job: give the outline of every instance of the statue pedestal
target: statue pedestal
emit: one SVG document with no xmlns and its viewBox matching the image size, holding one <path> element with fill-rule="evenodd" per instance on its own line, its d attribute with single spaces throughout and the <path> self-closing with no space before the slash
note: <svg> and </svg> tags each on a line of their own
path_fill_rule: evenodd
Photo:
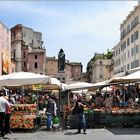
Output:
<svg viewBox="0 0 140 140">
<path fill-rule="evenodd" d="M 56 76 L 59 81 L 60 79 L 60 82 L 65 83 L 66 81 L 66 75 L 65 71 L 58 71 Z"/>
</svg>

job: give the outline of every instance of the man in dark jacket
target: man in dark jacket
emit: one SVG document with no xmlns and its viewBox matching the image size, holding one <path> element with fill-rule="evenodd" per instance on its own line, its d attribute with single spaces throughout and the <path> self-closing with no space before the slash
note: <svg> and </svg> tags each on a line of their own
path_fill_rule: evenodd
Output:
<svg viewBox="0 0 140 140">
<path fill-rule="evenodd" d="M 78 124 L 78 128 L 77 126 L 78 132 L 76 133 L 81 133 L 81 129 L 83 129 L 84 134 L 86 134 L 86 123 L 85 118 L 84 109 L 86 106 L 84 100 L 82 99 L 82 95 L 79 94 L 78 96 L 78 100 L 76 101 L 75 110 L 75 114 L 77 115 L 78 121 L 77 119 Z"/>
</svg>

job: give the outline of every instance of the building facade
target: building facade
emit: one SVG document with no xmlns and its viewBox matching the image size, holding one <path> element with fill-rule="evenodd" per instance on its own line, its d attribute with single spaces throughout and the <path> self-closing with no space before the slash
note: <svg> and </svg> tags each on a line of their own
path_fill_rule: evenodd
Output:
<svg viewBox="0 0 140 140">
<path fill-rule="evenodd" d="M 73 62 L 66 61 L 65 65 L 65 69 L 63 73 L 59 72 L 58 71 L 58 59 L 55 57 L 46 57 L 46 75 L 53 76 L 51 77 L 56 77 L 58 79 L 62 82 L 64 83 L 68 83 L 74 81 L 81 81 L 82 69 L 82 65 L 81 63 Z"/>
<path fill-rule="evenodd" d="M 8 29 L 0 20 L 0 51 L 1 49 L 0 54 L 0 75 L 7 74 L 11 73 L 11 34 L 10 29 Z"/>
<path fill-rule="evenodd" d="M 56 77 L 56 75 L 58 71 L 57 66 L 58 68 L 58 59 L 55 58 L 57 57 L 46 57 L 46 75 L 53 76 L 51 77 Z"/>
<path fill-rule="evenodd" d="M 36 73 L 45 74 L 46 58 L 46 51 L 44 47 L 43 48 L 42 34 L 39 32 L 37 32 L 30 28 L 24 26 L 20 24 L 19 24 L 11 28 L 11 50 L 12 58 L 14 58 L 16 62 L 16 72 L 21 71 L 33 72 Z"/>
<path fill-rule="evenodd" d="M 120 73 L 123 72 L 128 71 L 135 68 L 140 66 L 140 5 L 139 5 L 135 7 L 134 6 L 134 10 L 130 12 L 130 13 L 123 22 L 120 26 L 120 40 L 118 44 L 113 48 L 114 54 L 114 58 L 113 56 L 114 62 L 114 74 Z"/>
<path fill-rule="evenodd" d="M 106 54 L 97 54 L 97 52 L 94 56 L 89 62 L 87 66 L 87 81 L 91 83 L 94 83 L 104 81 L 110 79 L 112 75 L 111 71 L 112 70 L 108 68 L 112 65 L 111 64 L 112 59 L 110 57 L 108 58 L 104 55 Z"/>
<path fill-rule="evenodd" d="M 77 62 L 70 62 L 71 70 L 71 78 L 75 81 L 81 81 L 82 79 L 82 64 Z"/>
</svg>

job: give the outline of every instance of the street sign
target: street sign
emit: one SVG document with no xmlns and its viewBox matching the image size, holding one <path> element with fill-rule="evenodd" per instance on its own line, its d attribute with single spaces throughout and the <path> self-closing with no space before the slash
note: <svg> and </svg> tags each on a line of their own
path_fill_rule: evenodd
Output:
<svg viewBox="0 0 140 140">
<path fill-rule="evenodd" d="M 33 86 L 32 84 L 32 89 L 35 90 L 41 90 L 42 89 L 42 85 L 40 84 L 34 84 Z"/>
</svg>

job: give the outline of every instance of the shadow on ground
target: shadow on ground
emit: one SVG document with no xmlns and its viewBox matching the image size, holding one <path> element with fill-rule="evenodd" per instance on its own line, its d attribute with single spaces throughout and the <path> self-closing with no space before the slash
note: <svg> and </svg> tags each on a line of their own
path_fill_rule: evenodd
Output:
<svg viewBox="0 0 140 140">
<path fill-rule="evenodd" d="M 140 128 L 117 128 L 119 129 L 113 128 L 108 128 L 110 129 L 106 129 L 115 135 L 140 135 Z"/>
<path fill-rule="evenodd" d="M 60 129 L 62 128 L 56 128 L 55 130 L 55 128 L 50 130 L 49 128 L 48 130 L 46 126 L 44 126 L 40 127 L 37 131 L 43 131 L 54 132 L 62 130 Z"/>
<path fill-rule="evenodd" d="M 65 135 L 77 135 L 77 132 L 67 132 L 65 133 L 63 134 Z"/>
</svg>

